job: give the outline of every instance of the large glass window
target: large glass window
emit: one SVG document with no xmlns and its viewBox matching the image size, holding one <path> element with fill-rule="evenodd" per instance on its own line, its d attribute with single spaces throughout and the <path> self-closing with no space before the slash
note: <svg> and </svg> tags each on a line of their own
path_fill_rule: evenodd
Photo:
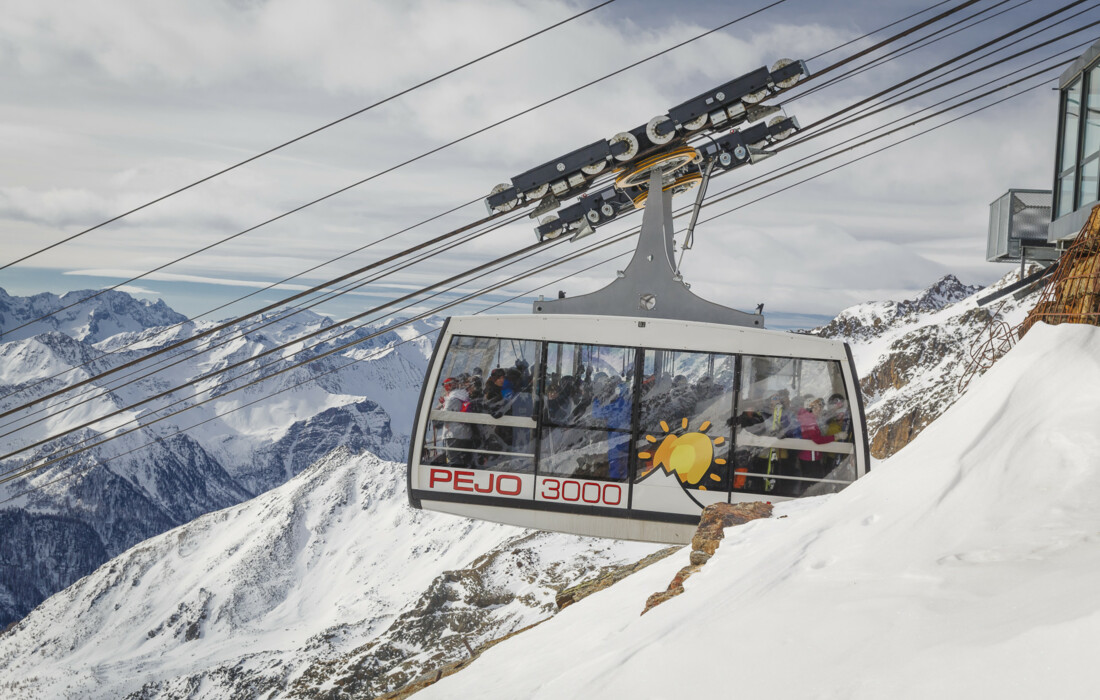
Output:
<svg viewBox="0 0 1100 700">
<path fill-rule="evenodd" d="M 1064 93 L 1062 128 L 1061 133 L 1062 142 L 1059 151 L 1059 174 L 1057 186 L 1057 209 L 1056 218 L 1074 211 L 1076 188 L 1076 174 L 1079 125 L 1082 94 L 1082 80 L 1078 79 Z"/>
<path fill-rule="evenodd" d="M 855 478 L 851 410 L 839 362 L 806 359 L 744 356 L 742 360 L 742 375 L 735 435 L 736 447 L 732 478 L 734 491 L 790 496 L 813 495 L 837 491 Z"/>
<path fill-rule="evenodd" d="M 450 339 L 436 384 L 432 389 L 429 420 L 420 459 L 423 465 L 535 475 L 536 499 L 596 504 L 661 512 L 689 512 L 708 503 L 728 500 L 730 492 L 780 496 L 813 495 L 838 491 L 856 478 L 851 409 L 840 362 L 832 361 L 462 336 Z"/>
<path fill-rule="evenodd" d="M 631 348 L 565 343 L 548 343 L 546 350 L 546 385 L 543 397 L 539 468 L 540 475 L 548 475 L 623 481 L 628 475 L 634 392 L 634 373 L 636 350 Z"/>
<path fill-rule="evenodd" d="M 661 468 L 668 474 L 675 474 L 684 488 L 726 492 L 730 485 L 729 453 L 731 442 L 735 358 L 731 355 L 646 349 L 643 359 L 639 428 L 636 445 L 637 461 L 635 480 L 642 481 Z"/>
<path fill-rule="evenodd" d="M 1081 159 L 1081 178 L 1077 203 L 1078 208 L 1096 201 L 1100 195 L 1098 176 L 1100 172 L 1100 65 L 1088 71 L 1088 92 L 1086 98 L 1084 137 Z"/>
<path fill-rule="evenodd" d="M 536 341 L 460 336 L 454 336 L 451 340 L 434 394 L 431 421 L 421 460 L 425 464 L 529 473 L 534 471 L 534 399 L 539 372 L 537 364 L 542 345 Z"/>
</svg>

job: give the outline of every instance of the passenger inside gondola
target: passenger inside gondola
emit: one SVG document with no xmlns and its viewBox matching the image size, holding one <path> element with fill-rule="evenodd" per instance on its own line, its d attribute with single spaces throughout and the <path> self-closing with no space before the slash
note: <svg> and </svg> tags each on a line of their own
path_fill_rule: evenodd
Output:
<svg viewBox="0 0 1100 700">
<path fill-rule="evenodd" d="M 783 496 L 812 495 L 835 492 L 854 477 L 851 441 L 851 418 L 843 388 L 839 363 L 788 358 L 747 357 L 742 359 L 742 388 L 736 424 L 738 449 L 735 458 L 735 471 L 743 473 L 734 480 L 734 490 Z M 757 397 L 766 397 L 761 405 Z"/>
<path fill-rule="evenodd" d="M 469 466 L 471 461 L 472 435 L 472 429 L 468 423 L 456 421 L 443 421 L 442 434 L 444 446 L 446 450 L 446 463 L 450 466 Z M 448 378 L 444 381 L 443 388 L 447 392 L 444 398 L 443 410 L 454 412 L 467 412 L 470 402 L 469 395 L 466 389 L 458 378 Z"/>
<path fill-rule="evenodd" d="M 797 413 L 799 437 L 805 440 L 810 440 L 817 444 L 826 444 L 835 440 L 835 435 L 827 434 L 827 427 L 825 423 L 825 403 L 823 399 L 817 398 L 812 398 L 806 401 L 806 407 Z M 818 480 L 824 478 L 826 473 L 825 465 L 826 455 L 816 450 L 803 450 L 798 452 L 798 459 L 797 476 Z M 799 481 L 793 485 L 793 495 L 801 495 L 807 486 L 806 482 Z"/>
</svg>

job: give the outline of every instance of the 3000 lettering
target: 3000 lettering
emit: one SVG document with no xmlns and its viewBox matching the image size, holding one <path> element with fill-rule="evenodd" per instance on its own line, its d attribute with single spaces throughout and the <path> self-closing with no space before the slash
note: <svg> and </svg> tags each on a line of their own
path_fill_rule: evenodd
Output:
<svg viewBox="0 0 1100 700">
<path fill-rule="evenodd" d="M 620 505 L 622 501 L 622 489 L 619 484 L 557 479 L 553 478 L 545 478 L 542 482 L 542 492 L 538 495 L 545 500 L 559 500 L 569 502 L 581 502 L 591 504 Z"/>
</svg>

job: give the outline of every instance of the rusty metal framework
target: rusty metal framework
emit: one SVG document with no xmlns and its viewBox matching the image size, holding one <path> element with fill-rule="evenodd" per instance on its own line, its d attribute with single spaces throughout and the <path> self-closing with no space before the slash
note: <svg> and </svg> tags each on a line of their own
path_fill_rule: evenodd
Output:
<svg viewBox="0 0 1100 700">
<path fill-rule="evenodd" d="M 1021 324 L 1014 328 L 1008 325 L 999 314 L 1004 302 L 991 315 L 989 324 L 971 348 L 970 359 L 959 380 L 958 393 L 963 393 L 972 379 L 992 367 L 1035 323 L 1042 322 L 1050 324 L 1077 323 L 1100 325 L 1100 204 L 1093 209 L 1085 225 L 1069 248 L 1062 255 L 1041 293 L 1036 305 Z"/>
<path fill-rule="evenodd" d="M 1014 346 L 1017 338 L 1017 330 L 1004 321 L 1000 313 L 1007 300 L 999 305 L 995 311 L 991 314 L 989 323 L 971 348 L 969 361 L 960 378 L 956 392 L 961 395 L 966 389 L 971 380 L 989 369 Z"/>
<path fill-rule="evenodd" d="M 1100 204 L 1093 209 L 1085 225 L 1074 241 L 1061 257 L 1057 269 L 1045 286 L 1035 307 L 1029 314 L 1019 329 L 1020 338 L 1036 323 L 1041 322 L 1053 325 L 1063 323 L 1079 323 L 1100 325 Z"/>
</svg>

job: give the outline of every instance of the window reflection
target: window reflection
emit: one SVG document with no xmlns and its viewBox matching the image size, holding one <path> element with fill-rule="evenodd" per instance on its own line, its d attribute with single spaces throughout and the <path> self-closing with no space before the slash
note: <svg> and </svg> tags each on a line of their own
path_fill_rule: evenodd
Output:
<svg viewBox="0 0 1100 700">
<path fill-rule="evenodd" d="M 451 341 L 434 395 L 432 417 L 421 458 L 422 463 L 456 467 L 532 473 L 534 469 L 533 441 L 534 437 L 533 400 L 538 374 L 539 342 L 523 340 L 454 336 Z"/>
<path fill-rule="evenodd" d="M 636 445 L 638 455 L 637 480 L 643 480 L 657 468 L 676 474 L 682 485 L 689 489 L 725 491 L 729 488 L 729 461 L 735 368 L 734 356 L 728 355 L 657 350 L 646 350 L 644 354 L 642 391 L 639 427 Z"/>
<path fill-rule="evenodd" d="M 543 423 L 540 456 L 540 474 L 623 481 L 628 477 L 630 438 L 632 422 L 634 371 L 636 350 L 632 348 L 568 343 L 548 343 L 546 359 L 547 375 L 541 410 Z"/>
<path fill-rule="evenodd" d="M 734 458 L 733 490 L 785 496 L 801 496 L 818 481 L 835 471 L 842 461 L 853 454 L 851 414 L 839 362 L 788 358 L 745 357 L 742 361 L 742 389 L 739 397 L 736 442 L 738 448 Z"/>
<path fill-rule="evenodd" d="M 580 428 L 563 428 L 547 427 L 543 432 L 539 465 L 539 475 L 619 481 L 625 481 L 628 475 L 628 464 L 630 444 L 629 432 L 591 430 Z"/>
<path fill-rule="evenodd" d="M 1082 94 L 1082 80 L 1078 79 L 1065 93 L 1063 105 L 1062 142 L 1059 151 L 1059 169 L 1056 218 L 1072 212 L 1075 206 L 1076 174 L 1078 143 L 1078 136 Z"/>
<path fill-rule="evenodd" d="M 832 361 L 692 352 L 455 336 L 445 354 L 421 454 L 421 464 L 524 473 L 550 476 L 624 482 L 632 477 L 654 503 L 660 503 L 667 489 L 712 492 L 705 497 L 695 493 L 696 502 L 724 500 L 728 491 L 775 496 L 811 495 L 839 490 L 855 479 L 852 416 L 840 363 Z"/>
</svg>

